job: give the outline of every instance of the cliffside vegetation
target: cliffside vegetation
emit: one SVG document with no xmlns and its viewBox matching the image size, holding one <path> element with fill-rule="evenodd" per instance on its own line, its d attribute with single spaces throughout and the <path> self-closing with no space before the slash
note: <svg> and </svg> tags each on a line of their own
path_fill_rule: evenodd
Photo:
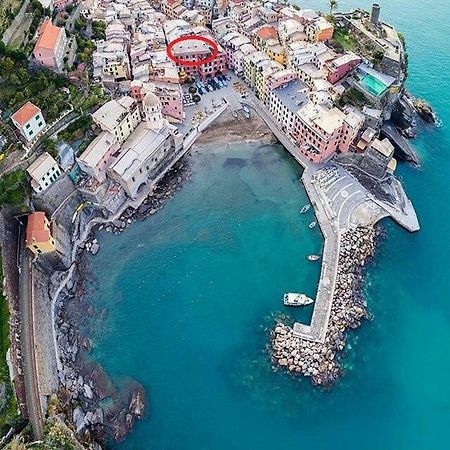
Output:
<svg viewBox="0 0 450 450">
<path fill-rule="evenodd" d="M 18 418 L 18 410 L 11 382 L 9 376 L 9 370 L 6 361 L 6 354 L 9 347 L 9 326 L 8 322 L 9 316 L 8 303 L 6 298 L 3 294 L 3 289 L 0 292 L 0 431 L 2 431 L 9 426 L 14 424 Z M 0 259 L 0 282 L 3 287 L 3 274 L 1 256 Z"/>
</svg>

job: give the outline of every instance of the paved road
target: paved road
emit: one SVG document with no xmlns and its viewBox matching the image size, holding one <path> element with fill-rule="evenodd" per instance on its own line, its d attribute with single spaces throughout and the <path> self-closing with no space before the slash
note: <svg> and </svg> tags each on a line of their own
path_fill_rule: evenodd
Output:
<svg viewBox="0 0 450 450">
<path fill-rule="evenodd" d="M 43 438 L 43 430 L 44 420 L 42 415 L 37 378 L 37 370 L 35 356 L 35 349 L 33 325 L 33 307 L 32 288 L 31 265 L 31 259 L 29 251 L 25 248 L 23 232 L 20 241 L 20 266 L 19 303 L 21 318 L 21 342 L 25 389 L 28 417 L 32 427 L 34 437 L 37 441 Z"/>
</svg>

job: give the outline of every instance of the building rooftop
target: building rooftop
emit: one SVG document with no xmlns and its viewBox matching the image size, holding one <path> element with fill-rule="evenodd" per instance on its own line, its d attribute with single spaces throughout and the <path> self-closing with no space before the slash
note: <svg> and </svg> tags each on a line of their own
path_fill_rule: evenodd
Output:
<svg viewBox="0 0 450 450">
<path fill-rule="evenodd" d="M 91 167 L 95 167 L 99 163 L 106 153 L 116 141 L 115 136 L 108 131 L 104 131 L 97 136 L 89 145 L 86 149 L 80 156 L 78 159 L 83 162 L 87 165 Z"/>
<path fill-rule="evenodd" d="M 297 80 L 293 80 L 286 85 L 278 87 L 272 91 L 274 95 L 278 98 L 283 105 L 293 113 L 295 113 L 304 106 L 308 103 L 308 89 L 301 81 Z"/>
<path fill-rule="evenodd" d="M 56 161 L 49 153 L 45 152 L 39 156 L 27 169 L 28 174 L 34 179 L 38 180 L 45 176 L 48 171 L 58 163 Z"/>
<path fill-rule="evenodd" d="M 12 119 L 18 123 L 23 126 L 37 114 L 41 112 L 41 110 L 35 105 L 29 101 L 26 103 L 18 110 L 12 115 Z"/>
<path fill-rule="evenodd" d="M 303 120 L 310 125 L 315 125 L 328 134 L 332 134 L 341 127 L 346 116 L 343 112 L 336 108 L 332 108 L 330 109 L 321 105 L 315 105 L 311 103 L 307 103 L 298 113 L 302 120 Z"/>
<path fill-rule="evenodd" d="M 54 49 L 58 40 L 62 28 L 56 26 L 52 24 L 51 19 L 46 19 L 41 26 L 39 30 L 39 37 L 36 43 L 35 47 L 35 51 L 40 48 L 45 49 Z"/>
<path fill-rule="evenodd" d="M 50 235 L 50 230 L 46 228 L 45 224 L 46 222 L 46 217 L 44 212 L 38 211 L 37 212 L 31 213 L 28 217 L 27 227 L 26 234 L 26 242 L 28 246 L 34 243 L 39 243 L 48 242 Z"/>
<path fill-rule="evenodd" d="M 94 121 L 100 124 L 109 130 L 115 128 L 122 121 L 125 114 L 129 112 L 130 108 L 135 104 L 135 100 L 129 96 L 125 96 L 117 100 L 111 100 L 105 104 L 92 114 Z"/>
<path fill-rule="evenodd" d="M 167 127 L 159 132 L 156 132 L 147 128 L 145 123 L 143 121 L 134 131 L 125 142 L 122 147 L 120 154 L 118 158 L 111 168 L 115 172 L 124 180 L 130 179 L 141 164 L 144 161 L 166 140 L 170 133 Z"/>
<path fill-rule="evenodd" d="M 270 26 L 263 26 L 263 27 L 256 31 L 256 35 L 258 35 L 261 39 L 265 40 L 270 39 L 277 39 L 278 35 L 277 31 L 274 27 Z"/>
</svg>

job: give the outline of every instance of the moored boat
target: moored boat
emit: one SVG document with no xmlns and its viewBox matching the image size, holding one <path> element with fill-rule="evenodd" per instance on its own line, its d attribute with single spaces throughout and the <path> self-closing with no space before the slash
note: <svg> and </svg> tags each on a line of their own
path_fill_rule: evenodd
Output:
<svg viewBox="0 0 450 450">
<path fill-rule="evenodd" d="M 316 261 L 320 259 L 320 256 L 318 255 L 308 255 L 307 258 L 309 261 Z"/>
<path fill-rule="evenodd" d="M 307 204 L 305 205 L 301 208 L 300 213 L 302 213 L 302 214 L 307 212 L 310 208 L 310 206 L 311 205 Z"/>
<path fill-rule="evenodd" d="M 316 222 L 314 221 L 310 223 L 309 226 L 310 229 L 314 228 L 316 226 Z"/>
<path fill-rule="evenodd" d="M 305 295 L 306 294 L 296 293 L 285 293 L 284 296 L 283 301 L 284 305 L 289 306 L 301 306 L 308 305 L 314 302 L 313 301 L 313 300 Z"/>
</svg>

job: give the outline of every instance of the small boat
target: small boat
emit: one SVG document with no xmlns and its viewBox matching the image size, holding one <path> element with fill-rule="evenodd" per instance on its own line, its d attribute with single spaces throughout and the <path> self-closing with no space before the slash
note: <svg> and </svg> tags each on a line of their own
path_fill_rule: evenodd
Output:
<svg viewBox="0 0 450 450">
<path fill-rule="evenodd" d="M 310 205 L 308 204 L 307 204 L 303 206 L 300 211 L 301 214 L 305 213 L 310 209 Z"/>
<path fill-rule="evenodd" d="M 246 119 L 250 119 L 250 113 L 246 111 L 244 111 L 244 115 Z"/>
<path fill-rule="evenodd" d="M 238 114 L 237 111 L 233 111 L 232 114 L 234 118 L 238 118 Z"/>
<path fill-rule="evenodd" d="M 245 105 L 243 105 L 243 108 L 244 112 L 249 113 L 250 113 L 250 109 Z"/>
<path fill-rule="evenodd" d="M 313 301 L 313 300 L 305 295 L 306 294 L 294 293 L 286 293 L 288 294 L 284 294 L 283 303 L 287 306 L 301 306 L 308 305 L 314 302 Z"/>
<path fill-rule="evenodd" d="M 318 255 L 308 255 L 307 258 L 309 261 L 316 261 L 320 259 L 320 256 Z"/>
<path fill-rule="evenodd" d="M 310 229 L 314 228 L 316 226 L 316 222 L 314 221 L 310 223 L 309 226 Z"/>
</svg>

